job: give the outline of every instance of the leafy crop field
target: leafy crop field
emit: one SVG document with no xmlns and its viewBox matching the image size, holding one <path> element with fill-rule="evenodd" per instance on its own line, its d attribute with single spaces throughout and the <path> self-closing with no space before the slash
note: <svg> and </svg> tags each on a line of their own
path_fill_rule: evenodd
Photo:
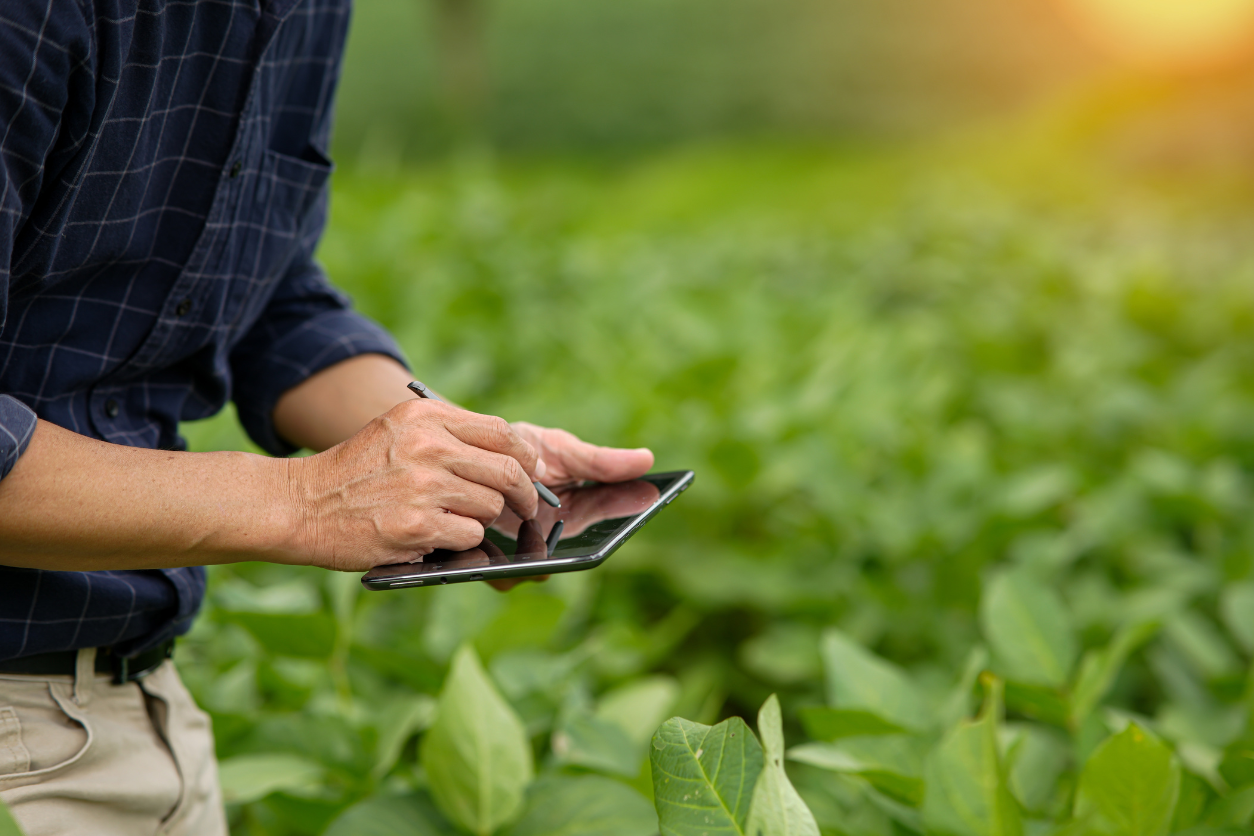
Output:
<svg viewBox="0 0 1254 836">
<path fill-rule="evenodd" d="M 842 834 L 846 836 L 1240 833 L 1254 826 L 1254 274 L 1249 203 L 1220 182 L 1147 183 L 1095 168 L 942 155 L 739 148 L 678 152 L 614 169 L 462 161 L 438 168 L 338 175 L 332 225 L 321 256 L 341 285 L 400 337 L 420 378 L 473 409 L 565 427 L 602 443 L 654 447 L 660 469 L 694 468 L 697 485 L 602 568 L 499 594 L 483 585 L 365 594 L 354 577 L 258 564 L 214 569 L 207 612 L 179 651 L 181 671 L 214 720 L 232 820 L 239 834 L 418 835 Z M 227 416 L 186 428 L 194 450 L 246 446 Z"/>
</svg>

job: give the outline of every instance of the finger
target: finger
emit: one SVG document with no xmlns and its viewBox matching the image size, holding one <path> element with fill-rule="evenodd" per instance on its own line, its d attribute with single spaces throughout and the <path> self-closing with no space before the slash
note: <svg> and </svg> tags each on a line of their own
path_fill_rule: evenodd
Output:
<svg viewBox="0 0 1254 836">
<path fill-rule="evenodd" d="M 505 506 L 505 499 L 499 491 L 474 481 L 459 477 L 455 474 L 450 474 L 446 479 L 446 484 L 440 487 L 439 503 L 441 508 L 450 513 L 477 520 L 484 528 L 500 516 Z"/>
<path fill-rule="evenodd" d="M 509 456 L 484 450 L 463 444 L 453 460 L 447 463 L 449 471 L 464 480 L 492 489 L 504 497 L 504 501 L 521 519 L 530 519 L 536 515 L 538 498 L 530 477 L 517 460 Z M 498 516 L 500 508 L 487 520 L 488 524 Z"/>
<path fill-rule="evenodd" d="M 441 513 L 432 528 L 434 529 L 425 539 L 427 543 L 435 547 L 455 552 L 475 549 L 484 540 L 484 526 L 475 519 L 451 513 Z"/>
<path fill-rule="evenodd" d="M 567 431 L 554 429 L 546 431 L 542 443 L 546 459 L 555 459 L 571 480 L 591 480 L 603 482 L 619 482 L 637 478 L 647 472 L 654 464 L 654 454 L 646 448 L 628 449 L 602 447 L 585 442 Z"/>
<path fill-rule="evenodd" d="M 495 416 L 483 415 L 463 410 L 457 410 L 444 418 L 444 427 L 457 439 L 473 447 L 510 457 L 519 463 L 531 482 L 537 479 L 536 472 L 538 453 L 534 447 L 526 441 L 503 419 Z"/>
</svg>

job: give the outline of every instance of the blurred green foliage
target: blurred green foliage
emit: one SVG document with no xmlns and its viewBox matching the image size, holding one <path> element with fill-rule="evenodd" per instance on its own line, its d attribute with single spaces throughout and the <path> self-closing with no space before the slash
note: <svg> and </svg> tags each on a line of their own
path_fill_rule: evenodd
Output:
<svg viewBox="0 0 1254 836">
<path fill-rule="evenodd" d="M 649 736 L 673 714 L 700 725 L 754 713 L 776 691 L 794 758 L 787 771 L 825 834 L 874 834 L 1048 832 L 1075 812 L 1103 833 L 1251 826 L 1254 623 L 1254 288 L 1247 201 L 1227 180 L 1148 183 L 1070 159 L 1045 162 L 987 144 L 961 152 L 898 153 L 744 146 L 673 151 L 620 167 L 502 164 L 472 155 L 435 168 L 339 173 L 323 261 L 361 307 L 397 333 L 419 377 L 470 408 L 568 428 L 601 443 L 654 447 L 660 469 L 695 468 L 697 485 L 601 568 L 499 594 L 482 585 L 364 594 L 354 576 L 255 564 L 213 569 L 207 610 L 180 650 L 180 668 L 199 701 L 213 714 L 231 813 L 240 833 L 433 833 L 512 820 L 497 832 L 648 833 Z M 453 723 L 436 703 L 454 658 L 461 682 L 503 719 L 501 737 L 540 777 L 458 819 L 466 777 L 431 774 L 462 733 L 423 734 L 433 722 Z M 1110 787 L 1130 764 L 1129 782 L 1179 797 L 1131 831 L 1118 818 L 1144 800 Z M 194 450 L 247 446 L 227 415 L 186 429 Z M 606 799 L 602 821 L 562 832 L 583 798 Z M 976 720 L 977 676 L 988 670 L 993 694 Z M 953 811 L 967 792 L 983 807 L 974 820 Z"/>
<path fill-rule="evenodd" d="M 469 0 L 358 0 L 338 105 L 339 156 L 367 163 L 445 151 L 461 135 L 450 123 L 448 96 L 459 84 L 445 48 L 476 65 L 473 74 L 486 79 L 486 99 L 476 127 L 479 137 L 498 149 L 539 154 L 619 155 L 695 139 L 773 135 L 892 137 L 912 135 L 1014 108 L 1060 88 L 1101 63 L 1071 28 L 1056 4 L 1045 0 L 875 0 L 514 0 L 474 0 L 483 10 L 474 43 L 444 44 L 437 9 Z"/>
</svg>

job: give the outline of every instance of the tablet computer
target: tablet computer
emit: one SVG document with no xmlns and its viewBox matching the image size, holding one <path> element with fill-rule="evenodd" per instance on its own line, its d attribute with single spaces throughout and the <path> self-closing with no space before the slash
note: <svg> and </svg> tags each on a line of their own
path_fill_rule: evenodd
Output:
<svg viewBox="0 0 1254 836">
<path fill-rule="evenodd" d="M 541 504 L 537 519 L 523 522 L 507 510 L 487 531 L 484 539 L 476 548 L 459 552 L 437 550 L 412 563 L 376 567 L 362 577 L 362 584 L 371 591 L 534 576 L 590 569 L 599 565 L 694 481 L 692 470 L 647 475 L 632 481 L 617 483 L 591 483 L 555 490 L 563 505 L 558 510 Z"/>
</svg>

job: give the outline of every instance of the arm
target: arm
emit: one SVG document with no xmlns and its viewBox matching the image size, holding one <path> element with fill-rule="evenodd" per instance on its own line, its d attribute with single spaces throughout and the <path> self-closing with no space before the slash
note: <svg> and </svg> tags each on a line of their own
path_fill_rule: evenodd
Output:
<svg viewBox="0 0 1254 836">
<path fill-rule="evenodd" d="M 92 440 L 41 421 L 25 453 L 0 485 L 0 564 L 58 570 L 141 569 L 259 560 L 355 571 L 413 559 L 437 548 L 464 550 L 479 544 L 485 527 L 501 513 L 506 502 L 524 519 L 535 515 L 537 498 L 530 483 L 537 461 L 534 451 L 502 421 L 434 402 L 411 400 L 374 419 L 348 440 L 323 453 L 303 459 L 274 459 L 243 453 L 185 453 L 129 448 Z"/>
</svg>

